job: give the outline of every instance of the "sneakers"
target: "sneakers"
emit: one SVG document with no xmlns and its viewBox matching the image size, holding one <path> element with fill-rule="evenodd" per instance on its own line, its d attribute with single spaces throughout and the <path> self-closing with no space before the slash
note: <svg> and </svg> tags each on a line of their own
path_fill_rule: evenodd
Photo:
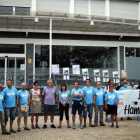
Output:
<svg viewBox="0 0 140 140">
<path fill-rule="evenodd" d="M 80 129 L 83 129 L 83 125 L 79 125 Z"/>
<path fill-rule="evenodd" d="M 13 130 L 8 131 L 11 133 L 16 133 L 16 131 L 12 129 Z"/>
<path fill-rule="evenodd" d="M 75 124 L 73 124 L 72 129 L 75 129 Z"/>
<path fill-rule="evenodd" d="M 10 135 L 12 133 L 8 132 L 2 132 L 2 135 Z"/>
<path fill-rule="evenodd" d="M 21 128 L 19 128 L 18 127 L 17 132 L 21 132 Z"/>
<path fill-rule="evenodd" d="M 57 127 L 53 124 L 51 124 L 51 128 L 55 128 Z"/>
<path fill-rule="evenodd" d="M 45 125 L 44 123 L 43 129 L 46 129 L 47 127 L 46 123 Z"/>
<path fill-rule="evenodd" d="M 30 131 L 31 130 L 27 127 L 24 127 L 24 130 Z"/>
</svg>

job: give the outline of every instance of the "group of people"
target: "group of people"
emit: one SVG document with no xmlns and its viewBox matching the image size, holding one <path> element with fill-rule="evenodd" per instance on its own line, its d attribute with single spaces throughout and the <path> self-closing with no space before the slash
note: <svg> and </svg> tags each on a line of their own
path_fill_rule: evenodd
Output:
<svg viewBox="0 0 140 140">
<path fill-rule="evenodd" d="M 47 129 L 47 124 L 48 114 L 50 114 L 51 124 L 51 128 L 56 128 L 54 124 L 54 117 L 56 101 L 57 95 L 59 99 L 59 105 L 60 115 L 59 124 L 57 128 L 61 128 L 62 127 L 63 113 L 65 112 L 66 119 L 67 123 L 67 128 L 71 128 L 69 120 L 69 116 L 70 96 L 72 96 L 72 128 L 75 129 L 75 125 L 76 113 L 78 111 L 80 123 L 79 127 L 82 129 L 86 127 L 86 119 L 88 113 L 89 121 L 89 127 L 97 127 L 99 122 L 100 126 L 106 126 L 103 122 L 103 112 L 105 107 L 106 113 L 106 118 L 109 113 L 111 116 L 111 120 L 112 124 L 111 127 L 114 127 L 114 118 L 116 122 L 116 128 L 119 128 L 117 114 L 117 106 L 119 102 L 119 98 L 118 94 L 114 91 L 114 87 L 113 82 L 110 81 L 108 93 L 101 87 L 101 82 L 96 82 L 96 88 L 92 88 L 90 79 L 86 79 L 86 86 L 82 88 L 79 88 L 79 82 L 74 82 L 74 87 L 71 92 L 67 88 L 66 84 L 61 84 L 61 90 L 57 93 L 56 87 L 53 84 L 52 78 L 47 81 L 47 86 L 43 88 L 42 94 L 38 86 L 40 85 L 36 80 L 32 89 L 31 89 L 29 93 L 26 89 L 26 83 L 22 83 L 19 91 L 14 87 L 12 85 L 12 80 L 7 80 L 7 87 L 3 89 L 3 85 L 0 83 L 0 119 L 2 130 L 2 134 L 6 134 L 8 135 L 12 133 L 17 133 L 13 128 L 13 122 L 17 116 L 17 125 L 18 127 L 17 132 L 21 131 L 20 123 L 21 125 L 21 118 L 24 117 L 24 126 L 25 124 L 24 130 L 31 130 L 27 126 L 27 120 L 29 113 L 29 107 L 30 105 L 31 119 L 31 129 L 40 129 L 38 123 L 39 117 L 39 113 L 41 113 L 41 103 L 44 99 L 44 122 L 43 129 Z M 10 116 L 10 130 L 6 132 L 7 121 Z M 94 124 L 92 123 L 93 111 L 94 107 Z M 100 112 L 100 120 L 98 123 L 98 112 Z M 35 118 L 35 124 L 34 121 L 34 116 Z M 81 121 L 84 120 L 84 123 Z"/>
</svg>

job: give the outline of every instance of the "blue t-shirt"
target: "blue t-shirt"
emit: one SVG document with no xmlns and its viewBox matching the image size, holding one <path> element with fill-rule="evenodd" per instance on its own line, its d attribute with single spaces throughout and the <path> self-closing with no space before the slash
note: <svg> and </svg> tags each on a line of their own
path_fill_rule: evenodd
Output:
<svg viewBox="0 0 140 140">
<path fill-rule="evenodd" d="M 3 91 L 1 91 L 0 94 L 0 111 L 4 111 L 3 108 L 4 95 Z"/>
<path fill-rule="evenodd" d="M 97 107 L 99 105 L 104 105 L 104 99 L 105 93 L 104 89 L 100 88 L 101 89 L 95 88 L 95 93 L 96 99 L 96 103 Z"/>
<path fill-rule="evenodd" d="M 120 91 L 125 90 L 130 90 L 130 87 L 126 86 L 128 87 L 123 87 L 125 86 L 122 87 L 119 89 Z"/>
<path fill-rule="evenodd" d="M 73 93 L 78 94 L 83 94 L 83 90 L 79 88 L 78 89 L 74 88 L 75 89 L 72 89 L 71 95 L 73 96 Z M 82 100 L 82 97 L 73 97 L 73 101 L 74 100 L 78 101 Z"/>
<path fill-rule="evenodd" d="M 28 100 L 30 97 L 30 95 L 28 91 L 26 90 L 22 91 L 24 90 L 19 90 L 17 94 L 18 96 L 18 98 L 20 105 L 28 105 Z"/>
<path fill-rule="evenodd" d="M 107 102 L 107 104 L 111 105 L 115 105 L 118 100 L 120 100 L 120 99 L 117 93 L 115 92 L 112 93 L 108 92 L 105 97 L 105 99 Z"/>
<path fill-rule="evenodd" d="M 59 91 L 62 102 L 64 103 L 70 94 L 70 91 L 69 90 L 65 91 L 61 91 L 63 92 Z M 70 103 L 68 99 L 67 104 L 69 104 Z"/>
<path fill-rule="evenodd" d="M 16 102 L 17 90 L 15 87 L 9 88 L 7 87 L 3 90 L 5 98 L 4 99 L 5 107 L 8 108 L 15 107 L 16 106 Z"/>
<path fill-rule="evenodd" d="M 86 85 L 83 89 L 83 91 L 85 99 L 85 104 L 92 104 L 94 102 L 93 97 L 94 94 L 95 96 L 95 92 L 93 87 L 92 86 L 88 87 Z"/>
</svg>

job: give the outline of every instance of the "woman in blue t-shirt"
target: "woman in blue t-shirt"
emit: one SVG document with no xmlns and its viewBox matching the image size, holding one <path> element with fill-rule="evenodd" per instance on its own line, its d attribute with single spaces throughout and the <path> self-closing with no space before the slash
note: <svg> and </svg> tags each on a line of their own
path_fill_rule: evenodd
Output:
<svg viewBox="0 0 140 140">
<path fill-rule="evenodd" d="M 106 94 L 105 99 L 105 106 L 107 111 L 107 115 L 110 114 L 111 114 L 111 120 L 112 124 L 111 127 L 114 127 L 114 120 L 113 116 L 115 116 L 116 126 L 116 128 L 119 128 L 118 123 L 117 110 L 117 106 L 119 102 L 119 98 L 120 99 L 117 93 L 115 92 L 114 91 L 114 85 L 110 85 L 110 87 L 109 85 L 110 89 L 108 93 Z"/>
<path fill-rule="evenodd" d="M 63 118 L 63 113 L 65 110 L 65 114 L 67 123 L 67 128 L 71 128 L 69 122 L 69 105 L 70 101 L 69 103 L 70 92 L 71 91 L 67 90 L 67 88 L 66 84 L 62 84 L 61 87 L 61 91 L 59 91 L 59 105 L 60 115 L 59 124 L 58 128 L 61 128 L 61 126 Z"/>
</svg>

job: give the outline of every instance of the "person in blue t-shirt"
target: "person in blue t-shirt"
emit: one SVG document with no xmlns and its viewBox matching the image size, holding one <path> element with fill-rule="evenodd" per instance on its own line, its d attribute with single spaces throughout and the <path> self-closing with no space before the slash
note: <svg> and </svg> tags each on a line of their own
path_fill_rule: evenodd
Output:
<svg viewBox="0 0 140 140">
<path fill-rule="evenodd" d="M 105 126 L 105 124 L 103 122 L 103 110 L 104 106 L 102 105 L 104 105 L 104 101 L 105 93 L 104 89 L 101 88 L 101 82 L 98 82 L 96 83 L 97 87 L 95 89 L 96 105 L 95 103 L 95 117 L 94 122 L 96 127 L 97 127 L 98 121 L 98 111 L 100 111 L 100 124 L 101 126 Z"/>
<path fill-rule="evenodd" d="M 71 128 L 69 122 L 69 105 L 70 101 L 69 103 L 70 92 L 71 91 L 67 90 L 67 88 L 66 84 L 62 84 L 61 86 L 61 90 L 59 92 L 59 105 L 60 115 L 59 124 L 58 128 L 61 128 L 61 126 L 63 118 L 63 113 L 65 110 L 65 114 L 67 123 L 67 128 Z"/>
<path fill-rule="evenodd" d="M 12 87 L 12 80 L 8 79 L 10 80 L 7 80 L 7 87 L 3 90 L 5 98 L 4 97 L 5 109 L 4 111 L 5 115 L 5 125 L 6 127 L 8 120 L 9 115 L 10 117 L 10 132 L 13 133 L 17 133 L 15 132 L 17 131 L 13 130 L 12 126 L 13 128 L 13 122 L 15 119 L 16 115 L 17 101 L 18 103 L 17 93 L 17 89 L 14 87 Z"/>
<path fill-rule="evenodd" d="M 123 85 L 119 90 L 119 91 L 130 90 L 132 89 L 128 86 L 128 82 L 125 80 L 123 81 Z M 132 120 L 132 118 L 128 117 L 127 116 L 127 120 Z M 122 122 L 123 121 L 123 117 L 121 117 Z"/>
<path fill-rule="evenodd" d="M 12 133 L 6 132 L 5 122 L 4 115 L 3 103 L 4 99 L 3 86 L 4 85 L 0 84 L 0 120 L 2 131 L 3 136 L 4 135 L 8 135 Z"/>
<path fill-rule="evenodd" d="M 75 120 L 76 112 L 78 109 L 78 112 L 80 120 L 80 128 L 83 129 L 82 120 L 82 109 L 83 105 L 82 107 L 82 100 L 84 103 L 84 97 L 83 90 L 79 88 L 79 82 L 75 82 L 75 86 L 74 84 L 75 87 L 76 88 L 72 89 L 71 95 L 73 96 L 72 107 L 72 114 L 73 114 L 72 118 L 73 124 L 72 128 L 75 129 Z"/>
<path fill-rule="evenodd" d="M 85 98 L 84 105 L 83 115 L 84 119 L 84 126 L 82 127 L 86 127 L 86 122 L 87 112 L 88 112 L 89 121 L 89 125 L 90 127 L 94 127 L 96 126 L 92 125 L 92 120 L 93 110 L 93 106 L 94 106 L 96 101 L 95 100 L 95 93 L 94 88 L 89 84 L 91 83 L 90 79 L 86 79 L 86 85 L 83 89 L 84 97 Z"/>
<path fill-rule="evenodd" d="M 125 90 L 130 90 L 131 89 L 128 85 L 128 83 L 125 79 L 123 82 L 123 86 L 119 89 L 120 91 Z"/>
<path fill-rule="evenodd" d="M 26 83 L 22 83 L 21 86 L 21 90 L 19 90 L 17 96 L 18 94 L 18 106 L 17 110 L 18 116 L 17 122 L 18 126 L 17 132 L 20 132 L 21 130 L 20 125 L 22 116 L 24 116 L 24 126 L 25 124 L 24 130 L 30 131 L 28 130 L 30 130 L 27 126 L 27 120 L 29 112 L 30 99 L 30 95 L 28 91 L 26 89 Z"/>
<path fill-rule="evenodd" d="M 111 114 L 111 119 L 112 125 L 109 127 L 114 127 L 114 120 L 113 116 L 115 116 L 116 126 L 116 128 L 119 128 L 118 123 L 117 110 L 117 106 L 119 103 L 120 98 L 119 97 L 117 93 L 115 92 L 114 91 L 114 85 L 110 85 L 110 89 L 108 93 L 106 94 L 105 99 L 105 105 L 107 112 L 108 115 Z"/>
</svg>

